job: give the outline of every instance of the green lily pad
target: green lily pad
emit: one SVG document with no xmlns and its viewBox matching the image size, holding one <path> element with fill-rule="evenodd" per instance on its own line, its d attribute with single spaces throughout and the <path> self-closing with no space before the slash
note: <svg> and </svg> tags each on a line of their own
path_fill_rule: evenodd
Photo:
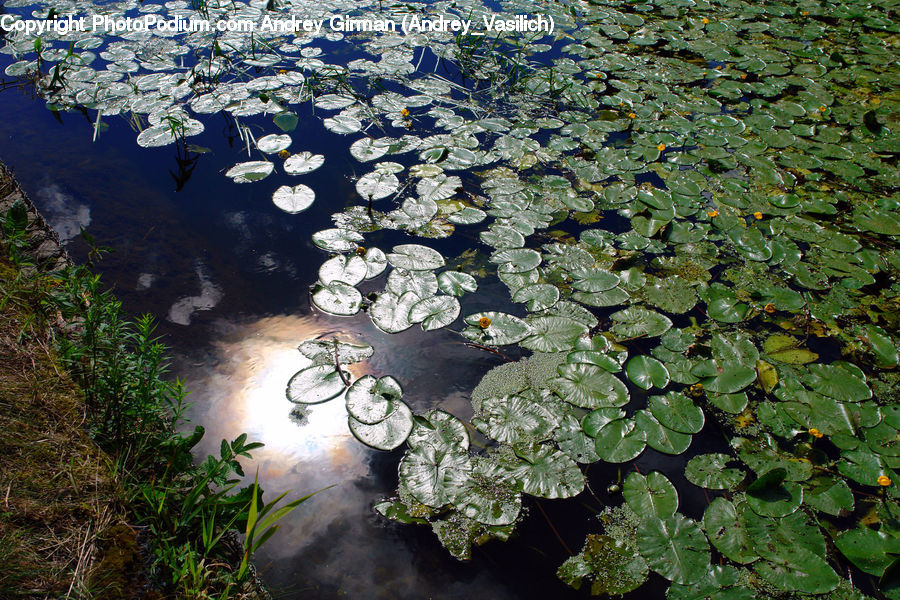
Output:
<svg viewBox="0 0 900 600">
<path fill-rule="evenodd" d="M 640 355 L 630 359 L 626 366 L 626 372 L 630 380 L 639 387 L 646 390 L 652 387 L 663 389 L 669 384 L 669 374 L 664 365 L 659 361 L 649 356 L 644 355 Z"/>
<path fill-rule="evenodd" d="M 678 494 L 673 484 L 661 473 L 657 471 L 653 471 L 646 476 L 632 471 L 625 480 L 622 489 L 625 500 L 634 512 L 639 515 L 652 515 L 662 519 L 670 517 L 676 513 L 678 506 Z"/>
<path fill-rule="evenodd" d="M 633 306 L 612 314 L 610 318 L 614 323 L 611 330 L 618 340 L 623 340 L 641 337 L 655 337 L 663 334 L 672 326 L 672 322 L 666 317 L 657 312 Z"/>
<path fill-rule="evenodd" d="M 789 515 L 798 509 L 803 499 L 803 491 L 799 484 L 785 480 L 786 472 L 784 468 L 774 468 L 751 483 L 746 492 L 746 500 L 749 507 L 759 516 L 782 517 Z"/>
<path fill-rule="evenodd" d="M 637 538 L 639 550 L 649 567 L 667 579 L 676 583 L 687 585 L 698 581 L 705 576 L 710 564 L 710 553 L 706 537 L 696 522 L 677 513 L 673 516 L 665 519 L 651 517 L 643 519 L 639 525 Z"/>
<path fill-rule="evenodd" d="M 559 377 L 549 380 L 550 387 L 564 400 L 569 403 L 583 408 L 594 409 L 604 407 L 617 407 L 624 406 L 629 401 L 629 394 L 626 386 L 617 377 L 606 370 L 595 365 L 586 363 L 569 363 L 558 366 Z"/>
<path fill-rule="evenodd" d="M 717 490 L 732 489 L 742 482 L 745 476 L 740 469 L 726 467 L 727 463 L 733 461 L 733 458 L 725 454 L 715 453 L 711 454 L 704 454 L 693 457 L 687 464 L 685 471 L 685 476 L 691 483 L 704 488 Z"/>
</svg>

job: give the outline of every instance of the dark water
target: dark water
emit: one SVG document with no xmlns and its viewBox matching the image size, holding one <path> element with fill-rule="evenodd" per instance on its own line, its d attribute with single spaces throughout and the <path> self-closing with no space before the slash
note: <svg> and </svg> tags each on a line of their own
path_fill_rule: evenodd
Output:
<svg viewBox="0 0 900 600">
<path fill-rule="evenodd" d="M 286 380 L 303 365 L 296 344 L 326 332 L 375 345 L 377 355 L 354 372 L 393 375 L 405 386 L 405 398 L 416 412 L 441 407 L 466 420 L 471 416 L 468 395 L 483 374 L 500 361 L 495 355 L 467 347 L 450 331 L 424 333 L 416 329 L 392 336 L 381 333 L 363 316 L 345 319 L 311 313 L 306 294 L 325 255 L 309 242 L 311 233 L 331 226 L 330 214 L 357 200 L 350 176 L 362 167 L 347 152 L 349 141 L 326 131 L 313 116 L 303 115 L 293 149 L 325 154 L 324 167 L 304 177 L 272 176 L 256 184 L 234 185 L 222 172 L 247 156 L 227 119 L 218 115 L 205 118 L 206 132 L 188 141 L 211 149 L 188 164 L 175 148 L 142 149 L 135 144 L 136 134 L 123 119 L 113 117 L 93 143 L 93 119 L 77 113 L 62 113 L 59 120 L 29 93 L 12 87 L 0 94 L 0 158 L 12 169 L 27 193 L 66 241 L 75 260 L 85 260 L 87 247 L 78 234 L 83 226 L 99 244 L 115 248 L 97 267 L 131 314 L 151 313 L 159 317 L 159 330 L 176 355 L 174 374 L 185 380 L 194 404 L 189 416 L 208 430 L 199 452 L 217 452 L 219 441 L 245 432 L 266 444 L 244 468 L 251 479 L 258 467 L 261 482 L 270 495 L 292 489 L 292 497 L 334 485 L 303 505 L 262 550 L 257 559 L 267 581 L 287 598 L 545 598 L 582 597 L 555 579 L 555 566 L 581 547 L 585 522 L 603 507 L 588 492 L 571 501 L 531 503 L 529 517 L 515 540 L 478 547 L 470 564 L 451 559 L 428 528 L 396 525 L 376 515 L 371 505 L 395 491 L 400 450 L 388 454 L 365 448 L 348 432 L 343 404 L 337 401 L 313 407 L 298 420 L 284 394 Z M 270 202 L 271 191 L 288 182 L 309 184 L 318 194 L 314 207 L 299 215 L 286 215 Z M 486 286 L 475 303 L 462 302 L 464 313 L 507 302 L 505 288 Z M 405 239 L 395 233 L 366 243 L 386 248 Z M 194 170 L 178 192 L 179 160 Z M 453 236 L 457 253 L 472 242 L 472 233 Z M 266 133 L 276 130 L 266 118 L 250 123 Z M 434 245 L 452 257 L 454 249 L 445 241 Z M 597 486 L 616 474 L 601 473 Z"/>
</svg>

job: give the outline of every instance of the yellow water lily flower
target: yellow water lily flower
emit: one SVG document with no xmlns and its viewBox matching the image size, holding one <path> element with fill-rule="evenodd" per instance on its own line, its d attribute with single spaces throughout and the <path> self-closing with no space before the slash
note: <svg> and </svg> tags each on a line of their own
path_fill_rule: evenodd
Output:
<svg viewBox="0 0 900 600">
<path fill-rule="evenodd" d="M 666 145 L 662 143 L 656 146 L 657 150 L 661 152 L 665 150 L 666 149 Z"/>
<path fill-rule="evenodd" d="M 763 213 L 759 211 L 757 211 L 753 213 L 754 218 L 758 220 L 762 219 L 763 217 Z"/>
<path fill-rule="evenodd" d="M 712 210 L 707 212 L 707 215 L 712 218 L 715 217 L 717 217 L 719 214 L 720 213 L 716 210 Z"/>
<path fill-rule="evenodd" d="M 291 153 L 287 150 L 282 150 L 278 152 L 278 156 L 283 159 L 285 159 L 291 156 Z"/>
<path fill-rule="evenodd" d="M 701 21 L 703 24 L 707 24 L 711 21 L 707 18 L 705 17 L 701 19 Z"/>
<path fill-rule="evenodd" d="M 627 116 L 631 119 L 635 119 L 637 117 L 636 113 L 632 112 L 630 114 L 629 112 Z"/>
<path fill-rule="evenodd" d="M 361 246 L 356 248 L 355 253 L 356 255 L 361 257 L 365 255 L 367 251 L 368 250 L 364 247 Z"/>
<path fill-rule="evenodd" d="M 884 475 L 882 475 L 878 477 L 877 482 L 879 486 L 886 487 L 892 484 L 891 480 L 888 476 Z"/>
<path fill-rule="evenodd" d="M 402 108 L 400 112 L 400 113 L 403 117 L 407 117 L 410 114 L 408 109 L 406 108 Z"/>
<path fill-rule="evenodd" d="M 822 438 L 824 434 L 823 434 L 818 430 L 814 428 L 810 428 L 808 431 L 809 434 L 818 439 L 818 438 Z"/>
<path fill-rule="evenodd" d="M 771 314 L 775 312 L 776 311 L 776 307 L 771 303 L 767 303 L 764 307 L 764 311 L 767 313 Z"/>
<path fill-rule="evenodd" d="M 492 321 L 489 317 L 484 316 L 479 319 L 478 324 L 482 329 L 486 329 L 490 326 Z"/>
</svg>

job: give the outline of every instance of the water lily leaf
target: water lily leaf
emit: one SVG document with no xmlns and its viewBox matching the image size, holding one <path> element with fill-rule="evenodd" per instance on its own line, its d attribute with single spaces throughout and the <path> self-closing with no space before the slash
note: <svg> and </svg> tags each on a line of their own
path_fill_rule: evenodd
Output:
<svg viewBox="0 0 900 600">
<path fill-rule="evenodd" d="M 768 337 L 763 345 L 763 349 L 767 356 L 779 362 L 791 364 L 804 364 L 818 360 L 818 354 L 804 348 L 800 348 L 800 342 L 792 336 L 784 334 L 775 334 Z"/>
<path fill-rule="evenodd" d="M 437 278 L 432 271 L 409 271 L 395 267 L 391 272 L 388 277 L 385 287 L 385 292 L 389 292 L 399 297 L 408 292 L 412 292 L 420 299 L 430 297 L 437 294 L 438 288 Z"/>
<path fill-rule="evenodd" d="M 386 256 L 383 251 L 377 248 L 368 248 L 363 255 L 363 258 L 366 265 L 366 272 L 365 279 L 373 279 L 382 273 L 385 269 L 387 265 L 387 261 Z"/>
<path fill-rule="evenodd" d="M 285 173 L 292 175 L 299 175 L 311 172 L 321 167 L 324 163 L 325 157 L 322 155 L 316 154 L 306 151 L 304 151 L 293 155 L 286 159 L 283 166 Z"/>
<path fill-rule="evenodd" d="M 387 418 L 393 409 L 393 403 L 402 399 L 402 389 L 399 383 L 392 377 L 388 376 L 377 379 L 370 375 L 366 375 L 353 382 L 346 395 L 346 406 L 350 417 L 364 424 L 375 424 Z"/>
<path fill-rule="evenodd" d="M 547 309 L 555 304 L 559 299 L 559 290 L 555 285 L 536 283 L 538 284 L 530 284 L 518 289 L 513 295 L 513 302 L 525 303 L 529 312 L 536 312 Z"/>
<path fill-rule="evenodd" d="M 648 403 L 648 408 L 656 419 L 664 426 L 680 433 L 691 434 L 699 433 L 705 422 L 703 411 L 689 398 L 683 394 L 675 392 L 670 392 L 663 396 L 651 396 Z"/>
<path fill-rule="evenodd" d="M 313 243 L 318 247 L 324 250 L 331 252 L 339 253 L 352 251 L 359 247 L 364 240 L 363 236 L 355 231 L 347 229 L 334 228 L 320 231 L 313 234 L 312 239 Z"/>
<path fill-rule="evenodd" d="M 553 437 L 561 451 L 580 464 L 589 464 L 601 460 L 594 449 L 594 440 L 585 433 L 579 420 L 572 414 L 566 414 L 553 434 Z"/>
<path fill-rule="evenodd" d="M 351 116 L 338 114 L 334 117 L 324 119 L 322 122 L 326 129 L 335 133 L 344 135 L 357 132 L 362 129 L 362 124 L 360 120 Z"/>
<path fill-rule="evenodd" d="M 838 516 L 852 511 L 854 506 L 854 498 L 851 490 L 843 479 L 823 475 L 812 479 L 808 483 L 808 487 L 804 487 L 804 503 L 827 514 Z"/>
<path fill-rule="evenodd" d="M 368 310 L 368 315 L 376 326 L 387 333 L 398 333 L 407 329 L 413 325 L 408 318 L 411 307 L 421 299 L 415 292 L 408 291 L 399 296 L 390 292 L 381 293 Z"/>
<path fill-rule="evenodd" d="M 519 465 L 512 469 L 511 474 L 521 487 L 522 491 L 533 496 L 552 499 L 574 497 L 583 491 L 585 484 L 584 476 L 576 463 L 563 453 L 549 446 L 542 445 L 533 450 L 516 452 L 523 460 Z"/>
<path fill-rule="evenodd" d="M 469 225 L 478 223 L 484 220 L 488 215 L 483 211 L 474 207 L 465 207 L 447 217 L 447 220 L 452 223 L 458 225 Z"/>
<path fill-rule="evenodd" d="M 600 269 L 588 268 L 574 270 L 570 274 L 573 280 L 572 287 L 577 290 L 585 292 L 601 292 L 612 289 L 619 285 L 620 279 L 618 275 L 614 273 Z"/>
<path fill-rule="evenodd" d="M 741 333 L 730 333 L 728 334 L 718 334 L 714 335 L 710 343 L 710 347 L 713 358 L 717 361 L 734 361 L 747 366 L 753 365 L 759 359 L 759 353 L 756 347 L 752 341 Z"/>
<path fill-rule="evenodd" d="M 879 476 L 887 474 L 889 470 L 885 466 L 879 456 L 867 450 L 843 450 L 841 453 L 841 459 L 837 464 L 838 471 L 843 475 L 859 483 L 871 486 L 877 486 Z"/>
<path fill-rule="evenodd" d="M 595 365 L 586 363 L 568 363 L 558 366 L 559 377 L 550 380 L 549 384 L 556 394 L 569 403 L 582 408 L 594 409 L 601 408 L 613 408 L 623 406 L 629 401 L 629 393 L 624 383 L 608 371 Z"/>
<path fill-rule="evenodd" d="M 305 185 L 300 184 L 293 186 L 280 186 L 273 194 L 272 200 L 275 205 L 286 213 L 295 214 L 303 211 L 310 207 L 314 201 L 315 197 L 315 193 L 312 189 Z"/>
<path fill-rule="evenodd" d="M 896 346 L 884 330 L 874 325 L 870 325 L 866 328 L 867 338 L 871 350 L 875 357 L 875 365 L 881 368 L 889 368 L 897 366 L 900 361 L 900 355 Z"/>
<path fill-rule="evenodd" d="M 692 435 L 677 432 L 662 425 L 649 410 L 640 410 L 635 413 L 635 419 L 636 427 L 644 431 L 647 444 L 656 450 L 665 454 L 676 455 L 683 453 L 691 445 Z"/>
<path fill-rule="evenodd" d="M 327 313 L 340 316 L 350 316 L 355 314 L 360 310 L 362 303 L 362 295 L 356 288 L 341 281 L 333 281 L 325 284 L 317 283 L 313 288 L 311 298 L 316 307 Z"/>
<path fill-rule="evenodd" d="M 523 347 L 540 352 L 557 352 L 569 350 L 575 347 L 576 341 L 582 336 L 588 333 L 588 327 L 578 321 L 564 317 L 552 316 L 540 316 L 542 317 L 529 318 L 527 322 L 531 330 L 531 334 L 520 342 Z"/>
<path fill-rule="evenodd" d="M 390 172 L 381 170 L 376 170 L 362 176 L 356 183 L 356 189 L 360 196 L 367 200 L 377 200 L 385 198 L 395 193 L 400 188 L 400 183 L 396 175 Z"/>
<path fill-rule="evenodd" d="M 692 287 L 683 280 L 677 277 L 673 277 L 656 281 L 654 284 L 644 288 L 648 302 L 666 312 L 677 314 L 686 313 L 696 305 L 697 296 Z"/>
<path fill-rule="evenodd" d="M 666 317 L 654 311 L 633 306 L 612 314 L 610 317 L 615 323 L 611 330 L 618 340 L 632 339 L 639 337 L 655 337 L 663 334 L 672 326 L 672 322 Z"/>
<path fill-rule="evenodd" d="M 685 477 L 692 483 L 700 487 L 717 490 L 724 489 L 732 489 L 744 479 L 744 473 L 739 469 L 726 467 L 727 463 L 735 459 L 725 454 L 715 453 L 711 454 L 704 454 L 693 457 L 688 463 L 685 470 Z"/>
<path fill-rule="evenodd" d="M 470 326 L 461 333 L 473 341 L 487 345 L 505 345 L 517 343 L 532 333 L 530 326 L 520 318 L 504 313 L 493 311 L 477 313 L 465 317 L 465 322 Z"/>
<path fill-rule="evenodd" d="M 353 286 L 363 281 L 367 273 L 367 267 L 365 261 L 359 256 L 353 256 L 337 255 L 328 260 L 323 263 L 319 270 L 319 279 L 322 283 L 327 284 L 337 281 Z"/>
<path fill-rule="evenodd" d="M 803 490 L 799 484 L 785 480 L 786 470 L 782 468 L 775 468 L 761 476 L 747 488 L 746 499 L 748 505 L 757 515 L 772 517 L 785 517 L 798 509 L 803 499 Z"/>
<path fill-rule="evenodd" d="M 506 249 L 495 253 L 491 258 L 491 262 L 498 263 L 500 271 L 506 273 L 522 273 L 530 271 L 540 265 L 542 259 L 540 253 L 534 250 L 525 248 Z"/>
<path fill-rule="evenodd" d="M 287 397 L 291 402 L 303 404 L 314 404 L 324 402 L 333 398 L 344 392 L 346 386 L 334 364 L 321 364 L 307 367 L 294 374 L 288 382 L 286 392 Z"/>
<path fill-rule="evenodd" d="M 646 581 L 648 573 L 646 561 L 627 543 L 609 536 L 589 534 L 580 553 L 566 560 L 557 571 L 557 577 L 575 589 L 580 589 L 585 579 L 591 581 L 591 594 L 596 596 L 625 594 L 638 588 Z"/>
<path fill-rule="evenodd" d="M 625 411 L 619 408 L 600 408 L 591 412 L 582 419 L 582 428 L 586 434 L 592 437 L 596 437 L 600 429 L 609 423 L 615 420 L 624 419 L 626 415 Z"/>
<path fill-rule="evenodd" d="M 629 300 L 630 296 L 626 291 L 619 287 L 616 287 L 609 290 L 594 293 L 576 292 L 572 293 L 572 299 L 585 305 L 600 307 L 611 307 L 624 304 Z"/>
<path fill-rule="evenodd" d="M 721 497 L 714 499 L 706 509 L 703 519 L 703 526 L 710 541 L 716 549 L 729 559 L 741 564 L 748 564 L 760 558 L 754 549 L 754 541 L 747 528 L 743 515 L 744 510 L 749 510 L 744 503 L 740 505 L 743 510 L 736 508 L 731 502 Z"/>
<path fill-rule="evenodd" d="M 900 553 L 900 539 L 883 531 L 877 531 L 861 524 L 854 529 L 844 531 L 834 538 L 834 542 L 840 552 L 858 568 L 864 572 L 878 577 L 882 575 Z"/>
<path fill-rule="evenodd" d="M 363 424 L 352 417 L 348 417 L 349 428 L 355 437 L 364 444 L 378 450 L 389 451 L 402 445 L 411 432 L 414 422 L 412 413 L 408 406 L 402 401 L 394 401 L 392 405 L 392 410 L 386 418 L 374 424 Z"/>
<path fill-rule="evenodd" d="M 641 454 L 646 446 L 646 434 L 642 428 L 636 427 L 633 419 L 615 419 L 601 427 L 593 436 L 595 440 L 595 452 L 605 461 L 612 463 L 624 463 L 632 460 Z"/>
<path fill-rule="evenodd" d="M 375 505 L 374 508 L 378 513 L 385 517 L 398 522 L 406 524 L 418 524 L 423 525 L 428 524 L 428 520 L 423 518 L 414 516 L 410 513 L 410 509 L 400 500 L 394 501 L 383 501 Z"/>
<path fill-rule="evenodd" d="M 509 249 L 522 248 L 525 243 L 525 237 L 519 232 L 511 227 L 500 225 L 496 225 L 485 231 L 481 232 L 479 236 L 482 242 L 492 247 L 499 249 Z"/>
<path fill-rule="evenodd" d="M 490 467 L 488 459 L 477 457 L 472 460 L 474 467 L 464 493 L 458 495 L 454 502 L 456 509 L 469 518 L 484 524 L 493 526 L 513 524 L 519 516 L 522 505 L 521 494 L 502 481 L 498 481 L 490 477 Z"/>
<path fill-rule="evenodd" d="M 835 365 L 812 364 L 808 368 L 808 374 L 802 377 L 802 382 L 815 391 L 843 402 L 858 402 L 871 398 L 872 393 L 865 381 L 857 377 L 846 369 Z"/>
<path fill-rule="evenodd" d="M 445 266 L 444 260 L 440 253 L 433 249 L 425 246 L 414 244 L 397 245 L 393 248 L 393 252 L 387 255 L 387 259 L 393 266 L 410 271 L 432 270 Z"/>
<path fill-rule="evenodd" d="M 472 420 L 472 424 L 486 435 L 499 442 L 515 443 L 526 441 L 542 441 L 549 438 L 558 421 L 549 410 L 530 399 L 523 396 L 489 397 L 482 401 L 478 416 Z"/>
<path fill-rule="evenodd" d="M 350 154 L 357 160 L 361 162 L 365 162 L 378 159 L 387 154 L 390 148 L 391 144 L 389 140 L 384 140 L 365 137 L 354 142 L 350 147 Z"/>
<path fill-rule="evenodd" d="M 465 451 L 469 449 L 469 437 L 465 424 L 453 415 L 441 410 L 432 410 L 422 416 L 417 416 L 413 430 L 407 440 L 408 445 L 413 448 L 423 445 L 431 445 L 439 448 L 444 447 L 450 447 Z"/>
<path fill-rule="evenodd" d="M 283 111 L 273 117 L 273 123 L 280 129 L 285 132 L 287 132 L 295 130 L 299 122 L 299 118 L 295 113 L 288 111 Z"/>
<path fill-rule="evenodd" d="M 440 174 L 433 177 L 422 178 L 416 185 L 416 191 L 422 197 L 434 201 L 442 200 L 453 197 L 456 193 L 457 189 L 461 187 L 462 183 L 459 177 L 455 176 L 448 176 L 444 174 Z"/>
<path fill-rule="evenodd" d="M 454 502 L 465 492 L 472 470 L 471 460 L 465 452 L 451 446 L 437 446 L 429 444 L 423 444 L 411 449 L 406 453 L 401 461 L 399 469 L 402 485 L 416 500 L 427 506 L 438 508 Z"/>
<path fill-rule="evenodd" d="M 711 361 L 705 361 L 694 367 L 691 372 L 698 377 L 705 377 L 709 372 L 713 375 L 702 380 L 703 386 L 707 391 L 719 394 L 733 394 L 739 392 L 754 382 L 757 377 L 755 368 L 731 361 L 718 363 Z"/>
<path fill-rule="evenodd" d="M 755 566 L 756 572 L 764 579 L 779 589 L 790 591 L 798 591 L 813 594 L 819 594 L 828 592 L 836 588 L 840 582 L 840 578 L 824 559 L 811 552 L 803 546 L 796 545 L 786 547 L 780 555 L 772 557 L 765 561 L 759 561 Z"/>
<path fill-rule="evenodd" d="M 441 291 L 447 294 L 459 297 L 468 292 L 475 292 L 477 289 L 477 283 L 474 277 L 466 273 L 454 271 L 444 271 L 438 275 L 438 284 Z"/>
<path fill-rule="evenodd" d="M 453 296 L 434 296 L 419 301 L 411 307 L 408 318 L 411 323 L 421 323 L 422 329 L 428 331 L 442 328 L 452 323 L 460 315 L 460 302 Z"/>
<path fill-rule="evenodd" d="M 261 152 L 269 154 L 276 153 L 287 149 L 291 144 L 291 137 L 287 135 L 271 134 L 263 137 L 257 140 L 257 147 Z"/>
<path fill-rule="evenodd" d="M 757 368 L 757 378 L 761 388 L 768 394 L 772 392 L 778 384 L 778 376 L 776 368 L 768 362 L 759 359 L 756 364 Z"/>
<path fill-rule="evenodd" d="M 689 586 L 673 583 L 667 591 L 666 600 L 756 600 L 758 596 L 754 588 L 747 587 L 739 583 L 739 571 L 734 567 L 727 565 L 713 565 L 703 579 Z"/>
<path fill-rule="evenodd" d="M 143 130 L 137 137 L 137 144 L 141 147 L 159 147 L 174 143 L 184 137 L 188 136 L 197 135 L 203 132 L 205 128 L 202 122 L 192 119 L 186 119 L 180 123 L 173 125 L 168 122 L 164 122 L 150 126 Z"/>
<path fill-rule="evenodd" d="M 335 353 L 340 364 L 345 365 L 360 362 L 369 358 L 374 354 L 374 348 L 367 344 L 356 344 L 335 340 L 306 340 L 299 345 L 298 349 L 302 355 L 311 360 L 316 364 L 335 364 Z"/>
<path fill-rule="evenodd" d="M 225 175 L 230 178 L 236 183 L 247 183 L 260 180 L 271 174 L 274 168 L 274 164 L 267 161 L 250 161 L 237 164 L 227 171 Z"/>
<path fill-rule="evenodd" d="M 687 585 L 698 581 L 706 575 L 710 561 L 709 547 L 705 536 L 696 522 L 677 513 L 673 516 L 665 519 L 651 517 L 643 519 L 638 527 L 637 542 L 641 554 L 651 568 L 667 579 L 676 583 Z"/>
<path fill-rule="evenodd" d="M 636 515 L 649 516 L 654 516 L 660 519 L 665 519 L 674 515 L 678 507 L 678 494 L 673 484 L 660 471 L 653 471 L 646 476 L 632 471 L 625 479 L 622 490 L 626 501 Z"/>
<path fill-rule="evenodd" d="M 641 388 L 647 390 L 653 387 L 663 389 L 669 384 L 669 374 L 664 365 L 659 361 L 649 356 L 644 355 L 640 355 L 630 359 L 626 367 L 626 373 L 631 381 Z"/>
</svg>

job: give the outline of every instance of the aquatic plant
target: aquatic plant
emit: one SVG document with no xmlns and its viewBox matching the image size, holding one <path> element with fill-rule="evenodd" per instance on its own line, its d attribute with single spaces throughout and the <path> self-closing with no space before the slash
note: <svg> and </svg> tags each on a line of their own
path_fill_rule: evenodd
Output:
<svg viewBox="0 0 900 600">
<path fill-rule="evenodd" d="M 52 106 L 149 115 L 138 144 L 174 142 L 164 119 L 179 119 L 183 137 L 200 131 L 199 116 L 224 110 L 236 119 L 271 114 L 273 133 L 259 139 L 237 125 L 250 159 L 225 173 L 237 182 L 264 185 L 299 118 L 290 106 L 311 102 L 327 130 L 348 137 L 349 152 L 366 170 L 354 183 L 360 202 L 333 215 L 335 227 L 314 234 L 313 243 L 328 255 L 309 294 L 313 308 L 338 316 L 365 313 L 386 333 L 454 326 L 477 347 L 519 346 L 533 355 L 488 373 L 473 395 L 473 427 L 493 442 L 485 451 L 471 449 L 465 423 L 439 410 L 415 416 L 402 398 L 402 383 L 390 377 L 354 379 L 344 366 L 369 358 L 374 349 L 334 340 L 304 341 L 299 350 L 311 362 L 288 382 L 287 397 L 301 405 L 343 398 L 353 434 L 375 449 L 394 449 L 406 442 L 397 497 L 377 505 L 379 513 L 404 523 L 429 524 L 454 557 L 467 558 L 473 544 L 511 536 L 529 498 L 568 498 L 583 492 L 586 481 L 582 465 L 600 461 L 627 465 L 646 451 L 678 456 L 689 451 L 695 435 L 722 433 L 730 446 L 689 458 L 683 476 L 710 498 L 700 520 L 679 513 L 679 492 L 666 472 L 630 473 L 619 482 L 625 503 L 598 532 L 586 523 L 584 550 L 559 568 L 564 582 L 609 595 L 637 589 L 652 570 L 671 582 L 668 597 L 769 597 L 793 594 L 864 598 L 844 576 L 849 564 L 889 598 L 898 598 L 897 390 L 900 200 L 897 164 L 895 24 L 888 3 L 843 0 L 823 6 L 791 0 L 754 3 L 593 0 L 589 3 L 541 5 L 556 24 L 555 35 L 524 41 L 511 32 L 482 37 L 380 33 L 360 37 L 362 48 L 380 56 L 331 65 L 314 32 L 292 41 L 274 33 L 190 33 L 193 67 L 174 63 L 172 39 L 147 33 L 154 45 L 139 54 L 133 41 L 78 34 L 73 55 L 47 35 L 37 57 L 32 39 L 10 37 L 8 76 L 64 61 L 65 81 L 46 76 L 40 85 Z M 478 234 L 490 273 L 505 284 L 516 309 L 465 312 L 465 294 L 477 294 L 479 281 L 447 266 L 447 259 L 425 240 L 449 237 L 459 230 Z M 260 23 L 268 14 L 291 15 L 292 6 L 205 3 L 212 18 L 235 14 Z M 314 192 L 303 184 L 274 190 L 273 201 L 288 213 L 312 204 Z M 490 12 L 478 2 L 434 2 L 428 10 L 470 19 Z M 285 172 L 299 175 L 319 167 L 325 158 L 299 152 L 283 162 Z M 379 230 L 399 230 L 417 239 L 380 250 L 365 236 Z M 397 19 L 412 8 L 370 2 L 354 6 Z M 356 286 L 378 278 L 382 291 L 365 297 Z M 509 12 L 534 12 L 534 3 L 502 2 Z M 191 87 L 200 73 L 209 87 Z"/>
</svg>

